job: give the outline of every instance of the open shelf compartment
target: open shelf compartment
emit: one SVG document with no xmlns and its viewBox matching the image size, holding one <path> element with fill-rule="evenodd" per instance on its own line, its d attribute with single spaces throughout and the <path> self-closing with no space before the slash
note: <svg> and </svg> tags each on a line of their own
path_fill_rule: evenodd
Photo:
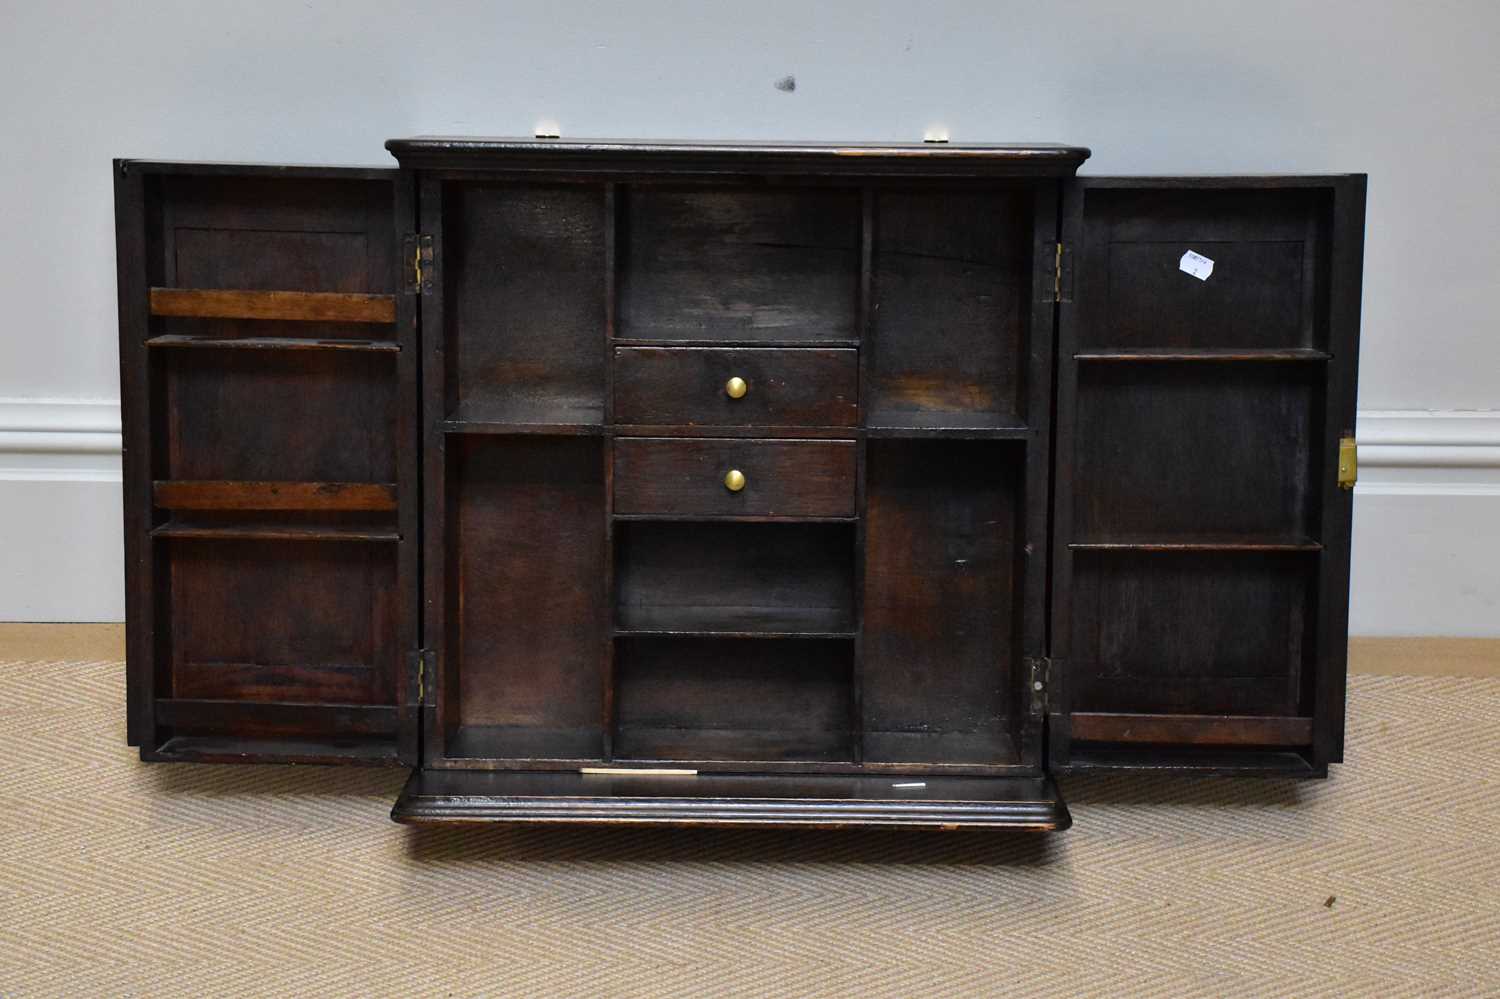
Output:
<svg viewBox="0 0 1500 999">
<path fill-rule="evenodd" d="M 746 523 L 621 522 L 615 528 L 616 634 L 853 637 L 855 629 L 854 584 L 854 532 L 852 524 Z"/>
<path fill-rule="evenodd" d="M 742 637 L 622 637 L 616 641 L 615 672 L 615 761 L 774 761 L 833 762 L 854 760 L 852 722 L 853 640 L 780 639 L 773 642 Z"/>
</svg>

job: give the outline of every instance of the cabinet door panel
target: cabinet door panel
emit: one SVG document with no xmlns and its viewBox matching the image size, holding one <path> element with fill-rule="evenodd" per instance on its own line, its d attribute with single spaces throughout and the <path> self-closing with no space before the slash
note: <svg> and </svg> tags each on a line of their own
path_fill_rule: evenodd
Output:
<svg viewBox="0 0 1500 999">
<path fill-rule="evenodd" d="M 126 524 L 129 741 L 151 760 L 415 763 L 417 716 L 411 672 L 417 637 L 415 298 L 404 293 L 397 248 L 412 223 L 412 197 L 396 171 L 206 165 L 121 161 L 115 163 Z"/>
<path fill-rule="evenodd" d="M 1072 295 L 1062 294 L 1059 343 L 1049 764 L 1057 773 L 1101 767 L 1151 767 L 1222 773 L 1278 772 L 1316 775 L 1341 758 L 1352 493 L 1337 483 L 1340 441 L 1353 433 L 1365 180 L 1362 176 L 1267 178 L 1088 178 L 1066 186 L 1062 242 L 1073 263 Z"/>
</svg>

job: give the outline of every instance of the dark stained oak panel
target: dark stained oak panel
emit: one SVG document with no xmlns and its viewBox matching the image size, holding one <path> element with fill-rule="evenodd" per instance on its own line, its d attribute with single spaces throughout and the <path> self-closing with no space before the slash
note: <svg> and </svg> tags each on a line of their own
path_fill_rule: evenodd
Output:
<svg viewBox="0 0 1500 999">
<path fill-rule="evenodd" d="M 1301 713 L 1302 679 L 1312 649 L 1315 608 L 1316 553 L 1166 553 L 1086 552 L 1074 555 L 1073 622 L 1068 666 L 1072 711 L 1290 716 Z"/>
<path fill-rule="evenodd" d="M 1089 196 L 1090 226 L 1082 247 L 1080 278 L 1089 291 L 1084 303 L 1088 345 L 1105 348 L 1317 348 L 1328 342 L 1318 330 L 1324 275 L 1326 194 L 1313 191 L 1255 190 L 1092 191 Z M 1202 280 L 1180 269 L 1181 257 L 1190 250 L 1213 260 L 1213 272 Z"/>
<path fill-rule="evenodd" d="M 173 539 L 167 545 L 172 697 L 292 702 L 391 703 L 401 657 L 396 632 L 399 609 L 395 554 L 391 546 L 375 543 L 333 543 L 298 541 Z"/>
<path fill-rule="evenodd" d="M 948 421 L 957 426 L 1009 426 L 1021 420 L 1020 394 L 1032 277 L 1032 190 L 1021 187 L 1002 189 L 877 190 L 875 196 L 868 380 L 865 403 L 873 426 L 927 426 Z"/>
<path fill-rule="evenodd" d="M 642 184 L 622 188 L 619 335 L 631 339 L 740 341 L 849 339 L 857 336 L 860 196 L 853 188 L 807 187 L 679 188 Z"/>
<path fill-rule="evenodd" d="M 1008 443 L 871 441 L 868 456 L 862 683 L 864 760 L 897 762 L 1012 763 L 1013 679 L 1018 668 L 1018 540 L 1021 527 L 1023 450 Z"/>
<path fill-rule="evenodd" d="M 398 413 L 394 355 L 374 353 L 181 350 L 163 352 L 167 433 L 160 452 L 157 478 L 215 480 L 305 480 L 363 482 L 395 481 Z"/>
<path fill-rule="evenodd" d="M 540 733 L 580 733 L 589 758 L 602 754 L 603 655 L 610 625 L 605 585 L 605 486 L 601 443 L 593 438 L 461 437 L 451 444 L 452 545 L 450 586 L 456 594 L 456 690 L 447 691 L 444 710 L 448 725 L 488 729 L 493 737 L 518 732 L 519 739 L 490 738 L 485 751 L 498 756 L 526 756 Z"/>
<path fill-rule="evenodd" d="M 1075 441 L 1075 485 L 1072 536 L 1079 544 L 1148 539 L 1163 542 L 1208 535 L 1247 541 L 1283 541 L 1318 537 L 1313 485 L 1321 465 L 1313 451 L 1321 423 L 1321 370 L 1303 365 L 1253 364 L 1242 366 L 1181 364 L 1084 366 L 1079 372 Z"/>
</svg>

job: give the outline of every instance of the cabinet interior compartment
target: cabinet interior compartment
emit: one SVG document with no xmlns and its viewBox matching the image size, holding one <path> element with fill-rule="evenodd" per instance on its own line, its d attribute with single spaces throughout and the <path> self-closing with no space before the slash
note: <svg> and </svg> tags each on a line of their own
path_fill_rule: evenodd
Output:
<svg viewBox="0 0 1500 999">
<path fill-rule="evenodd" d="M 1024 377 L 1033 282 L 1033 190 L 1028 187 L 990 187 L 876 188 L 874 194 L 867 383 L 861 388 L 870 427 L 917 428 L 1007 428 L 1024 424 Z"/>
<path fill-rule="evenodd" d="M 1295 189 L 1151 190 L 1090 189 L 1087 200 L 1087 227 L 1079 265 L 1079 280 L 1087 290 L 1082 306 L 1080 353 L 1105 355 L 1180 351 L 1192 354 L 1286 352 L 1294 356 L 1326 351 L 1328 191 Z M 1212 260 L 1212 272 L 1201 278 L 1182 271 L 1183 255 L 1190 252 Z"/>
<path fill-rule="evenodd" d="M 809 343 L 848 342 L 857 338 L 860 261 L 860 193 L 852 187 L 772 185 L 745 186 L 624 184 L 619 190 L 619 304 L 617 336 L 629 340 L 668 342 Z"/>
<path fill-rule="evenodd" d="M 322 350 L 395 350 L 395 248 L 391 181 L 353 178 L 167 174 L 148 177 L 145 249 L 150 311 L 149 342 L 152 346 Z"/>
<path fill-rule="evenodd" d="M 1115 550 L 1075 552 L 1073 560 L 1074 584 L 1069 707 L 1072 712 L 1096 713 L 1297 717 L 1305 714 L 1316 629 L 1316 551 L 1166 552 Z"/>
<path fill-rule="evenodd" d="M 853 641 L 841 639 L 743 638 L 688 636 L 617 638 L 615 657 L 615 756 L 616 760 L 840 762 L 852 760 Z"/>
<path fill-rule="evenodd" d="M 443 331 L 448 359 L 445 392 L 449 420 L 462 423 L 602 425 L 604 416 L 606 297 L 607 293 L 606 194 L 603 184 L 549 185 L 543 184 L 447 181 L 442 185 L 442 228 Z"/>
<path fill-rule="evenodd" d="M 616 527 L 616 628 L 619 633 L 696 633 L 769 635 L 813 634 L 854 636 L 854 530 L 852 524 L 681 522 L 617 522 Z"/>
<path fill-rule="evenodd" d="M 445 755 L 450 758 L 599 760 L 603 754 L 603 696 L 610 629 L 606 570 L 604 448 L 597 438 L 454 434 L 447 439 L 448 552 L 446 661 L 440 689 Z"/>
<path fill-rule="evenodd" d="M 160 544 L 158 560 L 158 631 L 166 636 L 166 655 L 158 658 L 157 715 L 169 735 L 158 749 L 165 757 L 190 752 L 209 756 L 259 752 L 333 757 L 394 756 L 396 727 L 395 687 L 401 666 L 398 635 L 399 607 L 396 546 L 376 540 L 339 538 L 285 540 L 209 536 L 174 537 Z"/>
<path fill-rule="evenodd" d="M 1317 509 L 1322 470 L 1317 444 L 1322 432 L 1323 367 L 1293 363 L 1239 364 L 1168 363 L 1135 365 L 1080 365 L 1074 436 L 1073 538 L 1077 546 L 1167 543 L 1316 545 L 1319 529 Z"/>
<path fill-rule="evenodd" d="M 160 371 L 157 412 L 161 429 L 154 473 L 156 479 L 391 483 L 395 481 L 398 414 L 395 354 L 241 350 L 178 350 L 157 352 L 153 358 Z"/>
<path fill-rule="evenodd" d="M 861 684 L 863 759 L 870 763 L 1011 764 L 1019 762 L 1018 733 L 1022 676 L 1020 657 L 1025 444 L 1011 441 L 871 440 L 868 445 Z"/>
</svg>

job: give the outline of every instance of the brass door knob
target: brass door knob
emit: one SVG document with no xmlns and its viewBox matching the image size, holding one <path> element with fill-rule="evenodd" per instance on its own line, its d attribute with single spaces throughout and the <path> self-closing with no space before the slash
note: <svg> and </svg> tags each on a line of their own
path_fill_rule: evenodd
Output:
<svg viewBox="0 0 1500 999">
<path fill-rule="evenodd" d="M 738 376 L 734 376 L 727 381 L 724 388 L 726 394 L 732 399 L 739 399 L 746 395 L 748 390 L 748 386 L 744 379 Z"/>
<path fill-rule="evenodd" d="M 746 486 L 746 479 L 742 472 L 737 469 L 731 469 L 725 475 L 723 481 L 726 488 L 732 492 L 739 492 Z"/>
</svg>

